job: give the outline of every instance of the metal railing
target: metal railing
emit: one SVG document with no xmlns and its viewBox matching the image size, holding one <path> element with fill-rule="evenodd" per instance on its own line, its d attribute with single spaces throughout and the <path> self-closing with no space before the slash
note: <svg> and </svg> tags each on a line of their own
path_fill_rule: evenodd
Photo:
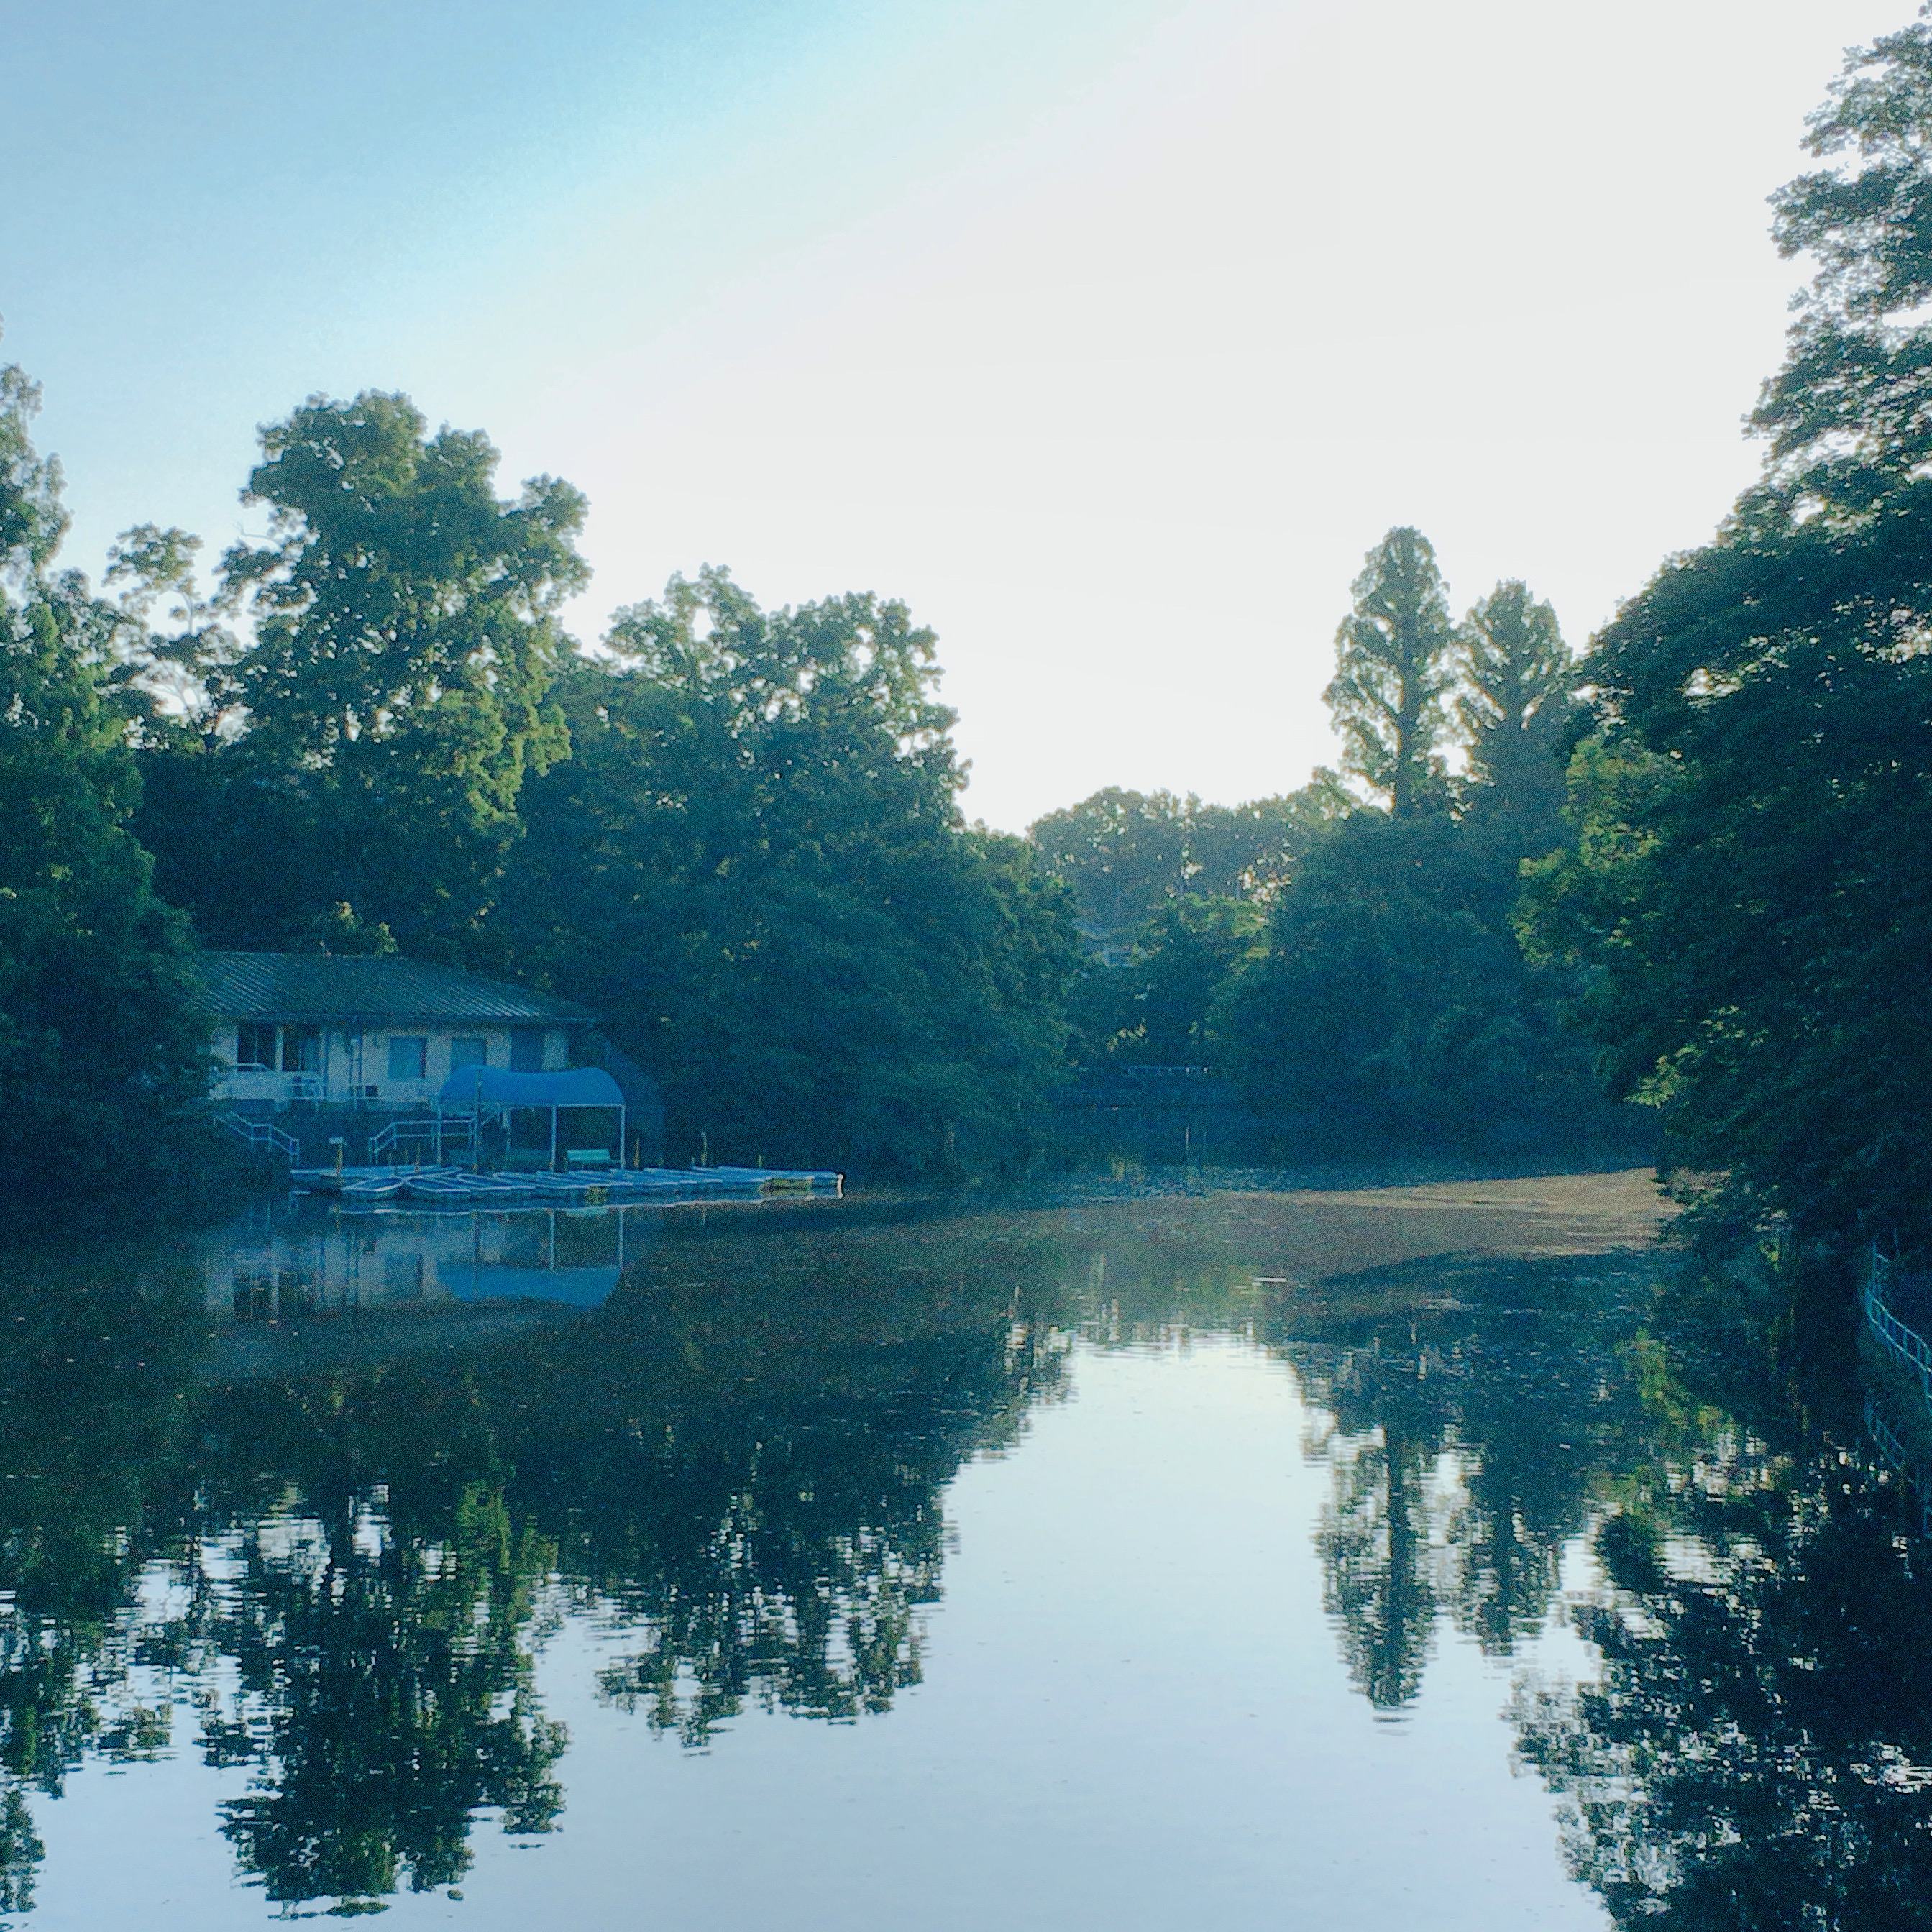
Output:
<svg viewBox="0 0 1932 1932">
<path fill-rule="evenodd" d="M 400 1160 L 406 1149 L 428 1154 L 435 1165 L 444 1164 L 446 1151 L 473 1154 L 476 1146 L 476 1124 L 472 1116 L 393 1120 L 369 1136 L 368 1158 L 370 1166 Z"/>
<path fill-rule="evenodd" d="M 1901 1474 L 1908 1474 L 1908 1454 L 1905 1445 L 1879 1406 L 1868 1394 L 1864 1404 L 1864 1420 L 1868 1433 L 1885 1459 Z"/>
<path fill-rule="evenodd" d="M 227 1097 L 248 1101 L 321 1102 L 330 1097 L 325 1076 L 320 1071 L 282 1072 L 255 1065 L 243 1065 L 225 1070 L 219 1078 Z"/>
<path fill-rule="evenodd" d="M 1916 1371 L 1928 1401 L 1932 1401 L 1932 1343 L 1898 1318 L 1887 1298 L 1893 1285 L 1894 1270 L 1892 1260 L 1880 1252 L 1874 1244 L 1864 1300 L 1867 1322 L 1880 1342 L 1903 1362 Z"/>
<path fill-rule="evenodd" d="M 1864 1405 L 1864 1419 L 1868 1437 L 1917 1502 L 1920 1534 L 1932 1534 L 1932 1495 L 1911 1461 L 1907 1446 L 1878 1402 L 1868 1394 Z"/>
<path fill-rule="evenodd" d="M 300 1149 L 298 1141 L 268 1121 L 256 1120 L 232 1112 L 220 1118 L 220 1124 L 251 1149 L 266 1146 L 281 1153 L 292 1163 L 299 1160 Z"/>
</svg>

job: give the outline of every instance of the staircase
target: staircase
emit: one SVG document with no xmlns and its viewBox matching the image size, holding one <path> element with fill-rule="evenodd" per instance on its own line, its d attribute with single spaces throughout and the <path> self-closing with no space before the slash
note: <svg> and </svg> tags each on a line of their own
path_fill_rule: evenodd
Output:
<svg viewBox="0 0 1932 1932">
<path fill-rule="evenodd" d="M 265 1148 L 282 1154 L 292 1166 L 300 1160 L 300 1147 L 296 1139 L 267 1120 L 250 1118 L 234 1112 L 220 1117 L 220 1124 L 252 1150 Z"/>
</svg>

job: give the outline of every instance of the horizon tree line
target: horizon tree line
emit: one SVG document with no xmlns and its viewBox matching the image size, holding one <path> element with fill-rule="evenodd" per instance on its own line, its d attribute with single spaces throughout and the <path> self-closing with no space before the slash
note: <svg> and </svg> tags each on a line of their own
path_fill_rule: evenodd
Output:
<svg viewBox="0 0 1932 1932">
<path fill-rule="evenodd" d="M 621 614 L 599 658 L 577 650 L 558 614 L 583 577 L 580 494 L 549 476 L 500 497 L 487 438 L 428 424 L 404 397 L 315 398 L 266 432 L 248 496 L 269 510 L 267 537 L 232 547 L 202 590 L 194 538 L 147 524 L 125 533 L 100 592 L 54 560 L 65 526 L 58 465 L 32 447 L 33 386 L 15 368 L 0 380 L 0 1162 L 32 1195 L 73 1198 L 128 1158 L 176 1181 L 200 1159 L 190 1120 L 206 1078 L 194 946 L 400 947 L 583 997 L 667 1088 L 673 1135 L 732 1153 L 935 1177 L 1022 1168 L 1046 1140 L 1054 1088 L 1072 1061 L 1220 1058 L 1280 1145 L 1531 1151 L 1582 1144 L 1638 1102 L 1666 1130 L 1673 1164 L 1715 1175 L 1726 1211 L 1790 1216 L 1804 1240 L 1932 1241 L 1932 1028 L 1924 994 L 1932 916 L 1921 856 L 1932 788 L 1932 543 L 1928 543 L 1932 24 L 1918 21 L 1853 53 L 1810 128 L 1816 167 L 1774 197 L 1778 245 L 1816 266 L 1754 419 L 1766 461 L 1712 544 L 1670 562 L 1574 663 L 1547 607 L 1513 580 L 1453 622 L 1432 551 L 1412 528 L 1390 531 L 1357 580 L 1328 691 L 1344 755 L 1298 792 L 1231 808 L 1113 791 L 1040 820 L 1028 840 L 968 826 L 932 635 L 891 601 L 854 596 L 766 613 L 716 569 Z M 1120 934 L 1124 969 L 1083 964 L 1074 920 Z"/>
<path fill-rule="evenodd" d="M 400 950 L 540 985 L 604 1013 L 610 1038 L 664 1082 L 673 1136 L 733 1154 L 938 1177 L 1022 1168 L 1050 1136 L 1052 1090 L 1095 1030 L 1078 996 L 1077 902 L 1112 863 L 1092 812 L 1019 839 L 968 825 L 934 638 L 901 604 L 866 595 L 767 613 L 718 568 L 619 612 L 595 658 L 562 632 L 560 608 L 584 584 L 582 494 L 549 476 L 500 497 L 488 438 L 429 424 L 405 397 L 316 398 L 266 430 L 244 499 L 268 511 L 267 535 L 230 547 L 203 586 L 199 539 L 149 524 L 123 533 L 99 593 L 52 562 L 64 526 L 58 465 L 34 452 L 28 429 L 38 394 L 16 370 L 7 392 L 4 496 L 14 706 L 8 748 L 26 822 L 58 792 L 95 814 L 62 835 L 79 850 L 119 855 L 122 927 L 91 978 L 70 968 L 103 921 L 79 905 L 16 932 L 8 1011 L 18 1108 L 0 1155 L 52 1196 L 92 1185 L 133 1132 L 176 1177 L 195 1166 L 188 1123 L 207 1066 L 192 958 L 197 943 L 241 950 Z M 1417 532 L 1395 531 L 1371 557 L 1339 643 L 1334 704 L 1353 776 L 1389 784 L 1396 818 L 1468 790 L 1442 768 L 1449 664 L 1462 674 L 1472 771 L 1498 769 L 1546 722 L 1562 646 L 1548 608 L 1509 585 L 1453 628 L 1431 551 Z M 1232 809 L 1115 800 L 1117 817 L 1172 848 L 1113 881 L 1115 921 L 1165 866 L 1176 898 L 1168 964 L 1192 981 L 1179 1004 L 1200 1006 L 1256 935 L 1253 914 L 1353 802 L 1328 772 L 1298 795 Z M 85 1013 L 110 1003 L 145 1039 L 88 1042 Z M 57 704 L 23 682 L 28 635 L 65 686 Z M 15 853 L 70 897 L 86 868 Z M 104 975 L 146 984 L 146 1006 Z"/>
</svg>

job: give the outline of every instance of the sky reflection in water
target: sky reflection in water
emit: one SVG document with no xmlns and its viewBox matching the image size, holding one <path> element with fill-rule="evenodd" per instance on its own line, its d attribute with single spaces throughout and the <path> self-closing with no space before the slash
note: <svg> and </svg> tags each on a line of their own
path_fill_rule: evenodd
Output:
<svg viewBox="0 0 1932 1932">
<path fill-rule="evenodd" d="M 1564 1243 L 1480 1204 L 1432 1218 L 1355 1201 L 1167 1201 L 964 1217 L 852 1203 L 725 1214 L 644 1210 L 616 1216 L 259 1217 L 202 1248 L 18 1262 L 0 1289 L 0 1918 L 22 1928 L 231 1924 L 345 1909 L 468 1924 L 1240 1925 L 1909 1925 L 1927 1892 L 1931 1649 L 1911 1495 L 1861 1443 L 1860 1402 L 1900 1390 L 1752 1347 L 1749 1295 L 1630 1252 L 1480 1256 L 1480 1246 L 1600 1246 L 1615 1222 Z"/>
</svg>

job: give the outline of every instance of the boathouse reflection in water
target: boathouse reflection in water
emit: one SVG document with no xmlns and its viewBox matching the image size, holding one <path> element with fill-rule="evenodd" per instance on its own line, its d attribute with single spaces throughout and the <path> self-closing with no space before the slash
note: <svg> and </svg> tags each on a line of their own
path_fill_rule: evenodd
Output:
<svg viewBox="0 0 1932 1932">
<path fill-rule="evenodd" d="M 537 1706 L 530 1670 L 538 1632 L 568 1614 L 614 1619 L 640 1640 L 603 1672 L 604 1695 L 694 1746 L 748 1706 L 833 1719 L 882 1711 L 921 1671 L 920 1608 L 938 1596 L 945 1484 L 976 1449 L 1010 1439 L 1030 1400 L 1058 1377 L 1063 1343 L 1017 1316 L 1006 1280 L 912 1277 L 884 1256 L 824 1276 L 740 1244 L 706 1241 L 704 1210 L 673 1210 L 678 1265 L 640 1268 L 664 1210 L 569 1215 L 276 1216 L 210 1249 L 200 1278 L 110 1276 L 86 1282 L 16 1281 L 8 1290 L 38 1345 L 10 1357 L 5 1514 L 42 1498 L 8 1528 L 6 1549 L 67 1559 L 34 1579 L 16 1571 L 0 1678 L 14 1830 L 0 1843 L 14 1910 L 30 1904 L 38 1852 L 28 1794 L 53 1795 L 88 1758 L 125 1763 L 190 1748 L 212 1766 L 252 1768 L 251 1790 L 222 1808 L 238 1862 L 278 1904 L 372 1900 L 460 1878 L 478 1811 L 523 1837 L 545 1832 L 563 1801 L 554 1768 L 566 1738 Z M 543 1299 L 510 1330 L 447 1322 L 528 1279 Z M 236 1354 L 223 1335 L 272 1323 L 272 1348 Z M 612 1296 L 620 1234 L 631 1279 Z"/>
<path fill-rule="evenodd" d="M 1016 1443 L 1031 1411 L 1065 1394 L 1079 1352 L 1129 1348 L 1182 1361 L 1190 1335 L 1235 1336 L 1292 1371 L 1328 1495 L 1310 1546 L 1342 1666 L 1370 1705 L 1394 1715 L 1428 1701 L 1432 1654 L 1465 1636 L 1492 1658 L 1522 1658 L 1512 1712 L 1520 1750 L 1562 1803 L 1564 1856 L 1619 1922 L 1685 1927 L 1876 1922 L 1932 1881 L 1932 1616 L 1918 1581 L 1919 1507 L 1861 1441 L 1862 1393 L 1830 1364 L 1794 1372 L 1754 1344 L 1762 1316 L 1738 1291 L 1628 1257 L 1506 1262 L 1432 1258 L 1306 1285 L 1256 1281 L 1270 1257 L 1214 1229 L 1154 1240 L 1102 1214 L 897 1217 L 800 1209 L 299 1215 L 258 1218 L 199 1256 L 71 1257 L 0 1278 L 0 1912 L 28 1911 L 44 1853 L 34 1816 L 85 1765 L 192 1758 L 248 1780 L 220 1812 L 237 1864 L 284 1909 L 368 1906 L 463 1877 L 480 1822 L 539 1844 L 568 1802 L 568 1736 L 542 1706 L 534 1664 L 548 1633 L 575 1618 L 617 1634 L 597 1665 L 602 1699 L 692 1748 L 754 1709 L 842 1720 L 885 1712 L 926 1670 L 928 1615 L 944 1584 L 946 1488 L 967 1460 Z M 1559 1616 L 1601 1649 L 1601 1683 L 1546 1678 L 1533 1647 Z"/>
<path fill-rule="evenodd" d="M 666 1209 L 656 1207 L 525 1207 L 496 1210 L 348 1210 L 312 1198 L 296 1210 L 260 1214 L 248 1226 L 209 1249 L 206 1265 L 208 1312 L 242 1320 L 274 1321 L 334 1312 L 512 1298 L 551 1301 L 587 1309 L 602 1304 L 616 1288 L 628 1255 L 657 1232 Z"/>
</svg>

